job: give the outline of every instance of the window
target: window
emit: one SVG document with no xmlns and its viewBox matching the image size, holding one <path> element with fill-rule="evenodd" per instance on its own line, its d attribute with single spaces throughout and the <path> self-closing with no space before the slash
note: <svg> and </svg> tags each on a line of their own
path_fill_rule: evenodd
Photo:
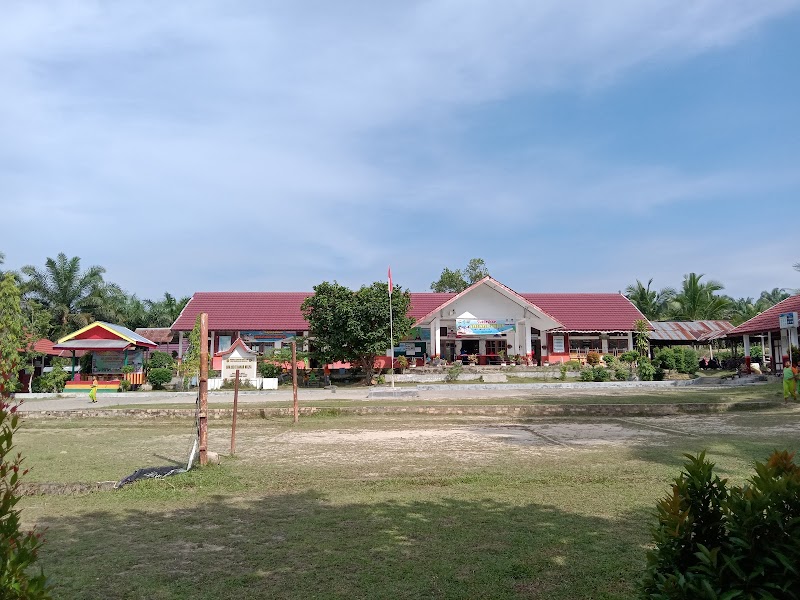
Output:
<svg viewBox="0 0 800 600">
<path fill-rule="evenodd" d="M 486 340 L 486 355 L 495 355 L 502 351 L 506 351 L 507 344 L 505 340 Z"/>
</svg>

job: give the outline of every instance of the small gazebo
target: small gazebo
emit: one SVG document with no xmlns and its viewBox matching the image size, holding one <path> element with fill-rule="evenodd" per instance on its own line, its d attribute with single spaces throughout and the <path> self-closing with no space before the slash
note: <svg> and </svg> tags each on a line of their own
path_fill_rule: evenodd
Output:
<svg viewBox="0 0 800 600">
<path fill-rule="evenodd" d="M 144 374 L 143 367 L 145 351 L 156 348 L 157 344 L 125 327 L 100 321 L 96 321 L 79 330 L 59 339 L 53 349 L 70 351 L 72 355 L 72 373 L 71 380 L 67 382 L 65 392 L 89 391 L 92 377 L 98 377 L 98 392 L 107 391 L 116 391 L 122 378 L 134 385 L 144 384 Z M 76 366 L 76 351 L 92 352 L 92 375 L 77 373 Z"/>
</svg>

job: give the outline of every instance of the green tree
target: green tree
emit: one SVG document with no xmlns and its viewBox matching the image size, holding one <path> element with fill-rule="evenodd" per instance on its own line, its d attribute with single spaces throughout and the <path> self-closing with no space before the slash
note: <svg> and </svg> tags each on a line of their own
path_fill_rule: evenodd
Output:
<svg viewBox="0 0 800 600">
<path fill-rule="evenodd" d="M 337 283 L 324 282 L 314 287 L 314 295 L 309 297 L 303 302 L 302 311 L 310 327 L 310 333 L 314 344 L 312 356 L 324 363 L 343 361 L 362 367 L 366 375 L 366 384 L 371 383 L 376 357 L 385 353 L 390 344 L 389 309 L 390 298 L 393 315 L 393 344 L 409 335 L 412 321 L 407 315 L 411 295 L 397 286 L 389 297 L 387 282 L 377 282 L 354 291 Z"/>
<path fill-rule="evenodd" d="M 774 288 L 771 290 L 763 290 L 756 303 L 756 306 L 759 312 L 762 312 L 784 300 L 790 297 L 791 294 L 783 288 Z"/>
<path fill-rule="evenodd" d="M 30 376 L 28 383 L 28 392 L 30 392 L 35 368 L 35 359 L 42 357 L 45 353 L 38 352 L 35 347 L 37 341 L 48 338 L 51 325 L 50 314 L 37 302 L 33 300 L 21 300 L 22 329 L 22 342 L 20 356 L 20 364 L 25 366 L 25 370 Z"/>
<path fill-rule="evenodd" d="M 166 291 L 163 298 L 159 300 L 145 300 L 144 303 L 147 313 L 146 319 L 148 327 L 170 327 L 177 319 L 183 309 L 191 298 L 185 297 L 177 299 Z"/>
<path fill-rule="evenodd" d="M 703 274 L 690 273 L 685 275 L 681 288 L 676 295 L 672 303 L 672 319 L 692 321 L 690 320 L 721 319 L 726 317 L 730 304 L 730 299 L 716 294 L 725 288 L 721 283 L 714 280 L 702 282 Z"/>
<path fill-rule="evenodd" d="M 469 261 L 467 266 L 463 271 L 459 269 L 453 270 L 446 267 L 443 270 L 438 280 L 433 282 L 430 287 L 432 291 L 441 293 L 446 292 L 453 292 L 458 293 L 487 276 L 489 276 L 489 272 L 484 260 L 480 258 L 474 258 Z"/>
<path fill-rule="evenodd" d="M 641 357 L 647 357 L 649 352 L 650 325 L 646 320 L 640 319 L 634 323 L 634 336 L 636 349 Z"/>
<path fill-rule="evenodd" d="M 200 366 L 201 338 L 200 331 L 201 317 L 198 313 L 195 324 L 189 335 L 189 341 L 187 349 L 182 359 L 179 371 L 180 375 L 183 379 L 183 388 L 188 389 L 192 377 L 199 376 Z M 209 354 L 209 360 L 212 358 Z"/>
<path fill-rule="evenodd" d="M 55 336 L 60 337 L 95 320 L 94 313 L 100 302 L 100 288 L 104 285 L 103 276 L 105 269 L 99 266 L 92 266 L 81 272 L 80 257 L 67 258 L 64 253 L 59 253 L 56 259 L 47 258 L 44 269 L 40 270 L 30 264 L 22 267 L 22 274 L 28 278 L 24 281 L 25 297 L 39 301 L 51 313 Z"/>
<path fill-rule="evenodd" d="M 18 383 L 18 373 L 21 361 L 19 351 L 24 342 L 23 337 L 21 299 L 14 275 L 7 272 L 0 281 L 0 397 L 6 398 L 15 391 Z"/>
<path fill-rule="evenodd" d="M 645 286 L 638 278 L 635 285 L 629 285 L 626 289 L 626 296 L 648 319 L 655 320 L 660 320 L 666 318 L 670 303 L 675 296 L 676 292 L 673 288 L 662 288 L 660 291 L 652 290 L 651 285 L 653 280 L 651 277 Z"/>
<path fill-rule="evenodd" d="M 727 296 L 724 297 L 728 299 L 729 304 L 728 313 L 728 318 L 734 325 L 738 325 L 756 316 L 760 311 L 755 300 L 751 297 L 735 299 Z"/>
<path fill-rule="evenodd" d="M 0 597 L 11 600 L 46 600 L 51 597 L 46 577 L 40 568 L 38 575 L 30 572 L 38 557 L 38 552 L 43 542 L 41 534 L 34 531 L 22 531 L 20 521 L 20 510 L 15 507 L 21 497 L 19 492 L 20 480 L 29 470 L 23 468 L 23 456 L 19 453 L 14 455 L 13 435 L 17 432 L 19 425 L 19 415 L 16 407 L 0 400 Z"/>
</svg>

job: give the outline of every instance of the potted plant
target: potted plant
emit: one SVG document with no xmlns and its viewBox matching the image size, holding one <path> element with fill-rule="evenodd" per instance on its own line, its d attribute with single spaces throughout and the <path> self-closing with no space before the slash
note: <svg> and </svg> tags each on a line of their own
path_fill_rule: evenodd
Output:
<svg viewBox="0 0 800 600">
<path fill-rule="evenodd" d="M 505 366 L 506 364 L 506 351 L 502 349 L 498 351 L 498 357 L 500 361 L 501 366 Z"/>
</svg>

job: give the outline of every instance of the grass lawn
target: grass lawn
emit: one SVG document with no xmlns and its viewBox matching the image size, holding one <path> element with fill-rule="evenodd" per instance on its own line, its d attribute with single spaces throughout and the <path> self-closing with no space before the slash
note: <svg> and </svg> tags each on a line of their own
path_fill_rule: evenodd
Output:
<svg viewBox="0 0 800 600">
<path fill-rule="evenodd" d="M 754 459 L 764 459 L 773 448 L 797 449 L 800 430 L 796 406 L 766 411 L 635 419 L 535 419 L 520 421 L 482 417 L 376 416 L 308 417 L 294 427 L 289 419 L 240 419 L 236 457 L 223 456 L 222 463 L 159 481 L 141 482 L 118 491 L 76 496 L 36 496 L 22 500 L 23 519 L 48 527 L 41 564 L 55 584 L 55 597 L 64 599 L 161 598 L 472 598 L 635 599 L 654 506 L 680 468 L 683 453 L 707 449 L 722 475 L 743 482 Z M 15 440 L 33 468 L 26 481 L 87 482 L 119 479 L 140 467 L 185 460 L 191 442 L 192 420 L 135 421 L 109 418 L 28 420 Z M 228 454 L 230 421 L 210 422 L 210 449 Z"/>
</svg>

